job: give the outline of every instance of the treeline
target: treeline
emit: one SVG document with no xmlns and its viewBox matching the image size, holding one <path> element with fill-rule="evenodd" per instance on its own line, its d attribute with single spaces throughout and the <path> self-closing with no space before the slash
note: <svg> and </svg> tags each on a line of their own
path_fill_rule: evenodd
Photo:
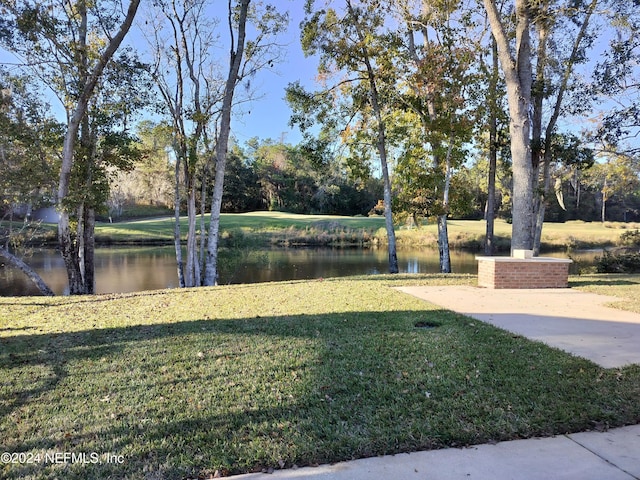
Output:
<svg viewBox="0 0 640 480">
<path fill-rule="evenodd" d="M 176 262 L 180 286 L 215 285 L 220 211 L 277 210 L 306 213 L 365 214 L 383 212 L 389 248 L 389 272 L 397 272 L 394 224 L 437 220 L 442 272 L 449 272 L 447 218 L 511 218 L 513 248 L 538 251 L 544 220 L 639 220 L 638 82 L 640 13 L 633 1 L 609 0 L 544 2 L 532 5 L 520 0 L 501 5 L 495 0 L 485 0 L 480 7 L 462 2 L 347 0 L 339 2 L 304 2 L 304 17 L 299 30 L 302 52 L 318 61 L 316 86 L 308 87 L 293 79 L 284 92 L 292 113 L 290 124 L 299 127 L 304 139 L 298 146 L 254 139 L 242 145 L 230 141 L 231 119 L 241 114 L 237 106 L 257 100 L 254 78 L 271 71 L 285 55 L 280 37 L 287 29 L 289 14 L 275 4 L 236 0 L 221 6 L 208 0 L 141 2 L 137 0 L 70 1 L 70 8 L 50 8 L 48 2 L 5 2 L 0 27 L 0 47 L 15 57 L 16 65 L 0 69 L 0 192 L 4 214 L 27 216 L 38 204 L 55 206 L 59 215 L 58 238 L 72 294 L 93 292 L 94 221 L 102 214 L 117 218 L 128 204 L 145 204 L 173 208 Z M 43 94 L 46 86 L 66 113 L 55 119 Z M 121 42 L 132 27 L 148 42 Z M 487 221 L 485 253 L 491 254 L 492 222 Z M 144 122 L 133 130 L 141 115 L 153 115 L 161 123 Z M 209 224 L 196 218 L 208 211 Z M 182 257 L 184 232 L 188 252 Z"/>
<path fill-rule="evenodd" d="M 627 155 L 610 154 L 596 162 L 592 151 L 583 162 L 576 161 L 580 152 L 574 152 L 569 161 L 559 157 L 555 157 L 551 167 L 554 180 L 552 194 L 548 196 L 545 217 L 546 222 L 563 222 L 571 220 L 595 221 L 640 222 L 640 166 L 637 158 Z M 487 198 L 487 186 L 486 177 L 488 169 L 488 162 L 480 156 L 455 173 L 471 194 L 471 203 L 466 211 L 453 212 L 454 218 L 477 219 L 484 218 Z M 508 157 L 499 162 L 496 189 L 496 216 L 508 220 L 511 216 L 511 196 L 512 174 Z"/>
<path fill-rule="evenodd" d="M 311 155 L 304 145 L 289 145 L 255 138 L 242 145 L 234 142 L 227 156 L 222 212 L 235 213 L 262 210 L 312 214 L 365 215 L 373 212 L 382 194 L 381 181 L 372 175 L 355 176 L 340 157 Z M 143 153 L 131 170 L 114 172 L 108 204 L 108 216 L 115 221 L 135 205 L 149 205 L 173 209 L 175 201 L 174 190 L 174 161 L 170 152 L 169 137 L 162 135 L 166 131 L 165 126 L 144 122 L 138 127 L 139 145 Z M 202 191 L 202 175 L 196 177 L 197 204 L 202 204 L 202 196 L 210 197 L 211 191 Z M 180 206 L 185 208 L 187 199 L 183 196 Z M 211 190 L 211 185 L 205 183 L 205 188 Z"/>
<path fill-rule="evenodd" d="M 353 171 L 340 152 L 309 148 L 307 144 L 292 145 L 254 138 L 242 145 L 235 142 L 230 149 L 227 160 L 222 211 L 232 213 L 263 210 L 310 214 L 365 215 L 383 213 L 381 180 L 369 171 Z M 640 222 L 640 168 L 637 161 L 627 156 L 608 156 L 607 162 L 559 162 L 554 163 L 555 194 L 548 202 L 546 221 L 561 222 L 570 220 Z M 4 147 L 0 162 L 3 173 L 0 183 L 0 207 L 3 219 L 22 219 L 41 208 L 54 205 L 56 180 L 56 161 L 62 143 L 62 127 L 48 119 L 28 125 L 8 118 L 9 111 L 4 111 L 2 136 Z M 97 218 L 115 221 L 133 211 L 155 212 L 135 207 L 146 206 L 173 209 L 175 202 L 174 161 L 167 126 L 143 120 L 136 128 L 135 154 L 124 167 L 105 170 L 105 202 Z M 486 217 L 488 162 L 480 151 L 454 172 L 452 181 L 456 192 L 450 214 L 451 218 L 480 219 Z M 507 157 L 498 164 L 496 217 L 509 220 L 511 213 L 511 170 Z M 431 214 L 427 200 L 421 199 L 425 208 L 415 217 L 411 204 L 398 202 L 395 217 L 398 223 L 427 220 L 436 213 L 437 204 L 433 204 Z M 402 177 L 391 175 L 396 192 L 402 188 Z M 20 97 L 14 90 L 13 101 L 20 102 Z"/>
<path fill-rule="evenodd" d="M 310 214 L 362 215 L 382 214 L 382 180 L 368 171 L 353 171 L 340 152 L 311 150 L 307 144 L 292 145 L 254 138 L 243 145 L 235 142 L 229 152 L 226 169 L 222 212 L 234 213 L 263 210 Z M 640 165 L 627 155 L 609 156 L 606 162 L 593 162 L 593 156 L 583 162 L 565 162 L 560 158 L 554 163 L 555 193 L 548 201 L 546 221 L 561 222 L 570 220 L 640 222 Z M 172 209 L 174 205 L 174 174 L 169 145 L 163 145 L 160 133 L 165 127 L 143 121 L 138 128 L 139 145 L 143 153 L 131 170 L 117 172 L 112 176 L 107 213 L 114 221 L 136 205 L 152 205 Z M 454 172 L 452 180 L 455 195 L 450 206 L 450 218 L 484 219 L 488 197 L 487 178 L 488 162 L 480 151 Z M 509 220 L 511 215 L 511 169 L 508 157 L 499 162 L 496 193 L 496 217 Z M 426 195 L 421 200 L 423 207 L 417 216 L 411 202 L 404 202 L 396 195 L 396 223 L 428 221 L 437 211 L 437 202 L 429 203 Z M 396 193 L 402 188 L 404 178 L 395 173 L 391 179 Z"/>
</svg>

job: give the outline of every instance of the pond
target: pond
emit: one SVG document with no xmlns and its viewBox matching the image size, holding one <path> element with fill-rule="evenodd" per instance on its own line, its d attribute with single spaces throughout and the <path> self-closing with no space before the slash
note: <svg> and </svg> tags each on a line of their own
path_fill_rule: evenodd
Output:
<svg viewBox="0 0 640 480">
<path fill-rule="evenodd" d="M 243 250 L 221 252 L 219 284 L 234 284 L 324 278 L 357 275 L 386 273 L 388 269 L 387 249 L 283 248 L 259 250 Z M 120 293 L 177 287 L 174 247 L 104 247 L 96 249 L 96 293 Z M 34 252 L 26 260 L 42 277 L 56 294 L 68 293 L 66 275 L 62 259 L 56 249 L 42 249 Z M 398 251 L 400 273 L 437 273 L 439 269 L 438 251 L 433 249 L 404 249 Z M 22 273 L 5 265 L 0 260 L 0 296 L 36 295 L 38 291 Z M 452 269 L 454 273 L 477 273 L 476 253 L 461 251 L 451 251 Z M 582 262 L 592 261 L 599 251 L 581 253 L 579 257 Z M 545 255 L 567 257 L 562 251 Z"/>
</svg>

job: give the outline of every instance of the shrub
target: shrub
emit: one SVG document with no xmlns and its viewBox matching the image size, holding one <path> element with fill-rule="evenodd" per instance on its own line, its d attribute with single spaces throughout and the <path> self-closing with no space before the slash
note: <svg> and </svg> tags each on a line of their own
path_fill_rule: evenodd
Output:
<svg viewBox="0 0 640 480">
<path fill-rule="evenodd" d="M 604 252 L 603 257 L 596 257 L 596 267 L 598 273 L 640 273 L 640 253 L 616 253 Z"/>
<path fill-rule="evenodd" d="M 640 230 L 629 230 L 622 233 L 619 238 L 619 245 L 623 246 L 634 247 L 640 247 Z"/>
<path fill-rule="evenodd" d="M 244 248 L 250 245 L 250 241 L 249 240 L 242 229 L 229 229 L 222 232 L 220 236 L 220 246 L 234 249 Z"/>
</svg>

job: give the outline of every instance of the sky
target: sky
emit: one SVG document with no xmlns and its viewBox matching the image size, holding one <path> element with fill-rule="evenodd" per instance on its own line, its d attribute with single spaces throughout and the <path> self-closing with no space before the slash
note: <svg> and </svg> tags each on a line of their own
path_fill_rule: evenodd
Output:
<svg viewBox="0 0 640 480">
<path fill-rule="evenodd" d="M 301 48 L 299 25 L 303 18 L 304 0 L 271 0 L 280 10 L 290 12 L 290 21 L 287 31 L 278 37 L 278 43 L 285 45 L 285 56 L 282 62 L 275 64 L 273 68 L 259 72 L 251 81 L 251 85 L 256 91 L 256 99 L 249 104 L 244 104 L 232 120 L 232 135 L 241 145 L 255 136 L 263 140 L 270 139 L 296 145 L 302 137 L 297 127 L 288 126 L 291 112 L 285 98 L 285 89 L 289 83 L 299 81 L 308 88 L 314 88 L 317 69 L 317 58 L 305 58 Z M 134 28 L 129 34 L 126 41 L 140 48 L 145 48 L 146 40 L 141 40 L 140 33 L 136 33 Z M 226 12 L 226 2 L 213 0 L 212 4 L 219 12 L 212 11 L 212 15 L 225 18 Z M 578 129 L 586 119 L 571 119 L 568 126 Z M 0 62 L 6 61 L 15 62 L 15 59 L 0 51 Z M 136 23 L 144 23 L 144 12 L 140 11 Z M 52 104 L 56 105 L 57 101 L 52 95 Z M 223 38 L 226 33 L 223 27 L 221 30 Z M 58 105 L 57 110 L 63 110 Z"/>
<path fill-rule="evenodd" d="M 289 24 L 286 31 L 278 36 L 276 40 L 283 48 L 284 55 L 281 63 L 274 63 L 273 68 L 262 70 L 249 80 L 256 99 L 248 103 L 244 103 L 236 109 L 236 114 L 232 117 L 231 134 L 241 145 L 255 136 L 263 140 L 271 139 L 277 142 L 281 141 L 295 145 L 301 140 L 302 136 L 297 127 L 288 127 L 291 112 L 285 99 L 285 90 L 289 83 L 298 82 L 312 89 L 317 71 L 317 60 L 313 58 L 306 58 L 301 50 L 299 26 L 304 17 L 304 0 L 270 0 L 281 12 L 289 11 Z M 219 30 L 221 34 L 221 42 L 227 42 L 228 34 L 226 27 L 226 2 L 212 0 L 211 15 L 222 19 Z M 221 48 L 222 55 L 219 60 L 225 68 L 228 64 L 228 56 L 226 48 Z M 129 42 L 137 46 L 136 38 L 139 33 L 131 31 Z M 144 22 L 144 16 L 139 16 L 135 23 Z M 243 83 L 236 88 L 238 92 L 242 91 Z M 248 34 L 247 40 L 253 38 Z M 142 46 L 147 40 L 142 40 Z M 226 76 L 226 71 L 221 73 Z"/>
<path fill-rule="evenodd" d="M 283 11 L 289 11 L 290 19 L 287 30 L 277 38 L 278 43 L 286 46 L 283 61 L 274 64 L 273 68 L 259 72 L 251 81 L 251 85 L 255 92 L 256 99 L 250 103 L 242 105 L 241 111 L 232 118 L 232 136 L 241 144 L 254 137 L 258 137 L 263 140 L 270 139 L 292 144 L 298 143 L 302 137 L 297 127 L 290 128 L 288 124 L 291 112 L 284 98 L 287 85 L 299 80 L 305 86 L 312 88 L 317 70 L 317 61 L 312 58 L 305 58 L 300 43 L 299 25 L 304 17 L 304 0 L 271 0 L 271 2 Z M 147 42 L 138 29 L 144 22 L 143 2 L 133 26 L 125 39 L 125 43 L 140 49 L 146 48 Z M 64 111 L 58 100 L 52 92 L 45 89 L 43 93 L 51 104 L 54 115 L 64 122 Z M 0 63 L 16 64 L 20 62 L 14 55 L 0 49 Z M 212 1 L 213 6 L 220 6 L 222 13 L 213 11 L 213 15 L 224 18 L 226 14 L 226 2 Z M 228 59 L 222 58 L 223 65 L 227 65 Z M 221 31 L 223 37 L 226 33 L 223 27 Z M 243 89 L 241 84 L 237 89 Z M 144 114 L 140 119 L 145 118 Z"/>
<path fill-rule="evenodd" d="M 304 0 L 274 0 L 273 3 L 285 10 L 289 10 L 290 18 L 288 31 L 278 40 L 287 45 L 284 61 L 279 64 L 275 64 L 273 69 L 261 72 L 251 83 L 257 88 L 257 94 L 260 98 L 252 102 L 245 110 L 249 110 L 251 114 L 244 114 L 241 118 L 235 117 L 232 123 L 232 133 L 240 143 L 257 136 L 262 139 L 269 138 L 277 142 L 283 139 L 285 143 L 296 144 L 302 137 L 297 127 L 292 128 L 288 125 L 291 113 L 287 103 L 284 99 L 286 86 L 290 83 L 297 81 L 310 88 L 314 85 L 314 80 L 317 73 L 317 60 L 313 58 L 306 58 L 302 52 L 299 25 L 304 17 L 303 8 Z"/>
</svg>

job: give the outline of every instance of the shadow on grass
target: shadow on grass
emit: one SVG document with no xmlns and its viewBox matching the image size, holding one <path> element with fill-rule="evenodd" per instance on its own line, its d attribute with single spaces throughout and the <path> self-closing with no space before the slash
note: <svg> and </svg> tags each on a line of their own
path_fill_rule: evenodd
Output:
<svg viewBox="0 0 640 480">
<path fill-rule="evenodd" d="M 577 279 L 571 279 L 569 282 L 569 287 L 596 286 L 627 286 L 636 285 L 640 284 L 640 276 L 637 276 L 636 280 L 630 280 L 617 278 L 612 275 L 611 277 L 598 279 L 588 278 L 576 280 Z"/>
<path fill-rule="evenodd" d="M 640 420 L 638 368 L 616 373 L 447 310 L 367 312 L 247 318 L 236 320 L 194 320 L 181 323 L 81 331 L 72 333 L 0 337 L 0 451 L 28 453 L 63 452 L 123 455 L 121 463 L 30 463 L 0 465 L 3 479 L 63 477 L 69 479 L 127 478 L 193 478 L 215 472 L 240 473 L 267 467 L 297 466 L 385 454 L 585 430 L 598 421 L 614 425 Z M 435 328 L 419 328 L 426 321 Z"/>
</svg>

